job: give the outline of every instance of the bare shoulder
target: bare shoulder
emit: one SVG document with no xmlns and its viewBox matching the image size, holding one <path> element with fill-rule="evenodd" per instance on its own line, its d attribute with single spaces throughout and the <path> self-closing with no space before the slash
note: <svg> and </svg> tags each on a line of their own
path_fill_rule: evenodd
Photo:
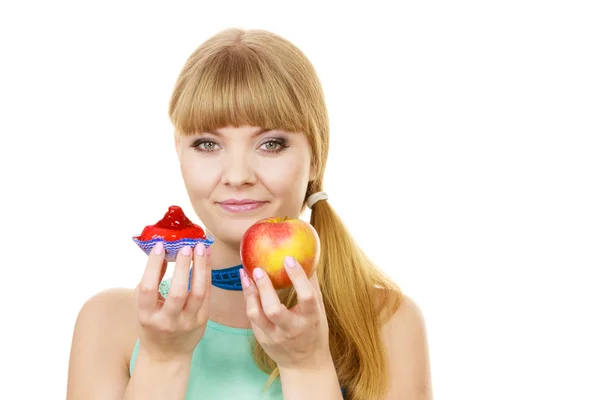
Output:
<svg viewBox="0 0 600 400">
<path fill-rule="evenodd" d="M 103 291 L 93 296 L 84 303 L 78 315 L 75 329 L 75 333 L 85 333 L 94 334 L 101 328 L 108 330 L 100 333 L 104 336 L 121 341 L 123 335 L 129 336 L 130 341 L 135 342 L 137 334 L 136 323 L 136 311 L 135 304 L 136 298 L 135 289 L 115 288 Z M 110 332 L 117 332 L 119 335 L 111 335 Z"/>
<path fill-rule="evenodd" d="M 420 307 L 411 297 L 403 294 L 400 305 L 382 327 L 381 334 L 387 352 L 389 381 L 388 398 L 392 399 L 401 398 L 427 400 L 432 399 L 429 353 L 425 319 Z"/>
<path fill-rule="evenodd" d="M 83 304 L 76 319 L 71 348 L 68 376 L 67 399 L 121 398 L 129 378 L 129 359 L 137 338 L 135 302 L 136 297 L 134 289 L 109 289 L 93 296 Z"/>
<path fill-rule="evenodd" d="M 425 328 L 425 319 L 420 307 L 418 305 L 415 300 L 403 293 L 401 299 L 399 306 L 388 321 L 383 326 L 383 331 L 393 331 L 399 329 L 409 329 L 422 331 L 423 335 Z"/>
</svg>

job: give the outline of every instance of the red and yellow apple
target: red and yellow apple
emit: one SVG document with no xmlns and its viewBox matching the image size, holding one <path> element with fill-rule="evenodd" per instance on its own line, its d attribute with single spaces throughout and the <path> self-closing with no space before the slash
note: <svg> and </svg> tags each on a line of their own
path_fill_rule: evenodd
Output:
<svg viewBox="0 0 600 400">
<path fill-rule="evenodd" d="M 240 253 L 244 270 L 248 276 L 252 277 L 254 269 L 259 267 L 264 270 L 272 282 L 275 289 L 281 289 L 293 286 L 284 268 L 284 260 L 287 255 L 295 258 L 310 278 L 316 269 L 320 254 L 320 239 L 312 225 L 300 219 L 271 217 L 260 220 L 251 226 L 244 234 L 241 241 Z"/>
</svg>

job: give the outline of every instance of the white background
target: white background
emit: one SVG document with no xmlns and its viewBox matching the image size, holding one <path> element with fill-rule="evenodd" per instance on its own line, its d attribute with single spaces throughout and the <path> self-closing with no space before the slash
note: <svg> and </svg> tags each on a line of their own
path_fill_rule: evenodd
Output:
<svg viewBox="0 0 600 400">
<path fill-rule="evenodd" d="M 134 287 L 143 272 L 145 257 L 130 239 L 146 224 L 159 219 L 169 205 L 178 204 L 196 221 L 179 176 L 167 108 L 172 86 L 187 57 L 207 38 L 227 26 L 268 29 L 291 40 L 311 58 L 322 80 L 331 116 L 332 146 L 325 184 L 330 200 L 364 248 L 423 309 L 429 334 L 434 394 L 437 399 L 600 399 L 599 253 L 600 225 L 600 105 L 599 14 L 588 1 L 515 1 L 453 1 L 388 3 L 371 1 L 356 5 L 301 2 L 161 2 L 161 6 L 129 2 L 5 2 L 0 9 L 0 129 L 3 293 L 0 354 L 5 373 L 0 376 L 3 399 L 64 399 L 72 328 L 79 309 L 88 297 L 109 287 Z"/>
</svg>

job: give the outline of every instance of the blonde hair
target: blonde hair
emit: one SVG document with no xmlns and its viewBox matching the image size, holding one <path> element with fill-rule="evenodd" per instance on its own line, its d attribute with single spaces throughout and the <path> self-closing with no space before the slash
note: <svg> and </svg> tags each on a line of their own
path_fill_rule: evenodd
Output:
<svg viewBox="0 0 600 400">
<path fill-rule="evenodd" d="M 329 121 L 321 84 L 311 63 L 297 47 L 282 37 L 264 30 L 227 29 L 211 37 L 197 48 L 186 62 L 176 82 L 169 108 L 169 114 L 177 135 L 187 135 L 216 129 L 229 125 L 237 127 L 247 125 L 305 133 L 312 149 L 312 160 L 317 176 L 307 187 L 306 197 L 323 189 L 323 177 L 329 149 Z M 384 395 L 389 378 L 386 374 L 386 354 L 380 335 L 381 324 L 387 320 L 400 304 L 403 295 L 395 283 L 374 266 L 353 240 L 341 220 L 327 201 L 319 201 L 313 207 L 310 221 L 320 236 L 322 248 L 321 257 L 317 270 L 328 319 L 330 348 L 340 383 L 345 391 L 347 399 L 377 399 Z M 259 368 L 269 374 L 268 386 L 280 375 L 276 365 L 259 344 L 254 343 L 253 356 Z M 296 292 L 291 288 L 280 293 L 281 301 L 289 307 L 296 303 Z"/>
</svg>

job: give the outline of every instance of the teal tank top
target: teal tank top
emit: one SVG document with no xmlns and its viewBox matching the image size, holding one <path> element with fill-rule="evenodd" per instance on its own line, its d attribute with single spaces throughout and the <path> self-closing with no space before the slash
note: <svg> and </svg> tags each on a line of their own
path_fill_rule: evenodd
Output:
<svg viewBox="0 0 600 400">
<path fill-rule="evenodd" d="M 250 344 L 253 337 L 252 329 L 232 328 L 209 320 L 203 337 L 195 349 L 192 357 L 190 374 L 186 393 L 185 400 L 201 400 L 214 399 L 225 400 L 229 399 L 242 400 L 283 400 L 280 379 L 276 379 L 267 390 L 263 391 L 269 376 L 257 367 L 252 356 Z M 139 337 L 132 352 L 130 367 L 130 375 L 134 369 L 139 347 Z M 164 280 L 159 288 L 162 294 L 166 297 L 171 280 Z"/>
</svg>

